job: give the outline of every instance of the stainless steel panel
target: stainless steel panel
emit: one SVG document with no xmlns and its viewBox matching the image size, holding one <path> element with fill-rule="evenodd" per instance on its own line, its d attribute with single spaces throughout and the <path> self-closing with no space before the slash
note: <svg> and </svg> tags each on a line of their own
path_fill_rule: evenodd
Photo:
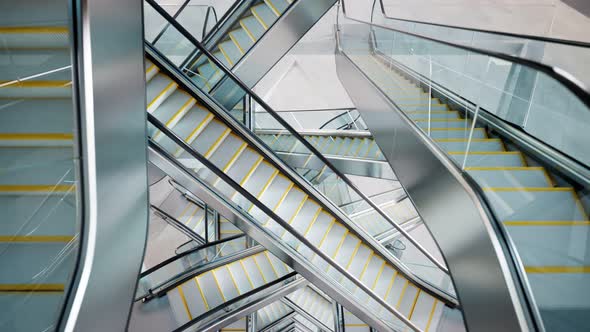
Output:
<svg viewBox="0 0 590 332">
<path fill-rule="evenodd" d="M 507 260 L 509 253 L 500 240 L 486 208 L 478 196 L 449 159 L 420 132 L 413 125 L 402 113 L 396 110 L 393 105 L 343 53 L 337 52 L 336 63 L 339 77 L 393 169 L 443 253 L 461 303 L 467 326 L 471 331 L 525 331 L 529 329 L 528 318 L 522 306 L 523 302 L 515 276 L 512 262 Z"/>
<path fill-rule="evenodd" d="M 79 84 L 81 159 L 82 168 L 83 226 L 81 233 L 81 257 L 73 288 L 60 329 L 68 331 L 122 331 L 126 328 L 142 260 L 146 241 L 148 220 L 148 189 L 147 178 L 145 79 L 143 47 L 142 0 L 106 0 L 96 1 L 74 1 L 75 52 L 79 70 L 76 79 Z"/>
</svg>

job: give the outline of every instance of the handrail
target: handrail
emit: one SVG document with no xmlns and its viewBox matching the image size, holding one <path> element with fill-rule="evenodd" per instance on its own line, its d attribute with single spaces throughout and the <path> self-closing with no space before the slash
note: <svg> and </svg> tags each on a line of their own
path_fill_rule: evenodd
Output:
<svg viewBox="0 0 590 332">
<path fill-rule="evenodd" d="M 242 5 L 242 1 L 248 1 L 253 2 L 253 0 L 238 0 L 233 2 L 231 6 L 225 12 L 220 19 L 218 19 L 216 23 L 209 32 L 202 40 L 205 44 L 209 42 L 210 38 L 214 35 L 231 15 L 233 15 L 237 8 Z"/>
<path fill-rule="evenodd" d="M 179 231 L 183 233 L 194 241 L 202 243 L 206 242 L 202 237 L 187 226 L 181 222 L 165 211 L 154 205 L 150 203 L 150 208 L 156 211 L 156 215 L 157 215 L 170 225 L 175 228 Z"/>
<path fill-rule="evenodd" d="M 215 19 L 215 23 L 214 27 L 217 24 L 218 20 L 217 14 L 214 6 L 208 6 L 203 27 L 202 33 L 201 40 L 204 40 L 207 34 L 207 27 L 208 25 L 210 12 L 212 12 Z"/>
<path fill-rule="evenodd" d="M 171 131 L 153 115 L 148 113 L 148 121 L 176 144 L 196 159 L 232 188 L 288 232 L 296 239 L 326 262 L 333 268 L 343 275 L 370 297 L 399 319 L 405 324 L 414 330 L 420 332 L 421 330 L 395 308 L 388 303 L 344 268 L 339 265 L 332 257 L 320 250 L 301 234 L 290 224 L 263 203 L 257 198 L 221 170 L 187 143 L 181 138 Z M 449 304 L 446 300 L 445 303 Z"/>
<path fill-rule="evenodd" d="M 373 202 L 349 179 L 309 142 L 305 139 L 293 128 L 264 101 L 256 94 L 228 68 L 205 48 L 185 29 L 160 7 L 152 0 L 145 0 L 168 21 L 211 61 L 228 76 L 242 89 L 248 94 L 280 124 L 285 128 L 313 154 L 321 161 L 335 174 L 339 177 L 358 195 L 367 201 L 370 206 L 376 210 L 385 221 L 395 228 L 424 255 L 444 272 L 448 274 L 449 272 L 445 265 L 440 262 L 420 244 L 407 232 L 395 222 L 377 205 Z"/>
<path fill-rule="evenodd" d="M 320 126 L 319 129 L 323 129 L 325 127 L 329 124 L 337 119 L 346 115 L 350 116 L 349 110 L 346 110 L 346 111 L 333 117 Z M 356 123 L 356 121 L 360 118 L 360 114 L 358 114 L 353 120 L 351 116 L 351 118 L 352 122 L 349 122 L 337 128 L 339 130 L 343 128 L 344 127 L 349 126 Z"/>
<path fill-rule="evenodd" d="M 213 6 L 207 5 L 193 5 L 193 7 L 207 7 L 206 15 L 204 23 L 203 31 L 203 35 L 205 33 L 207 20 L 209 15 L 209 12 L 212 8 L 216 19 L 217 19 L 217 15 Z M 168 21 L 168 22 L 162 29 L 154 39 L 151 43 L 154 44 L 161 38 L 170 26 L 170 21 Z M 177 18 L 181 13 L 188 5 L 191 0 L 185 0 L 185 1 L 174 14 L 172 17 L 173 17 L 175 21 Z"/>
<path fill-rule="evenodd" d="M 528 59 L 499 52 L 496 52 L 446 41 L 423 35 L 377 24 L 350 17 L 346 11 L 346 0 L 340 0 L 343 14 L 349 20 L 391 31 L 395 31 L 407 35 L 423 39 L 464 50 L 493 57 L 510 62 L 526 66 L 539 71 L 549 76 L 562 84 L 571 92 L 590 110 L 590 91 L 588 87 L 570 74 L 560 68 L 547 65 Z"/>
<path fill-rule="evenodd" d="M 379 1 L 380 5 L 380 9 L 384 17 L 388 19 L 400 21 L 441 27 L 461 30 L 477 32 L 503 36 L 539 41 L 580 47 L 590 47 L 590 43 L 572 40 L 541 36 L 520 34 L 516 33 L 496 31 L 483 29 L 472 28 L 460 26 L 414 20 L 389 16 L 386 12 L 383 0 L 374 0 L 374 4 Z"/>
</svg>

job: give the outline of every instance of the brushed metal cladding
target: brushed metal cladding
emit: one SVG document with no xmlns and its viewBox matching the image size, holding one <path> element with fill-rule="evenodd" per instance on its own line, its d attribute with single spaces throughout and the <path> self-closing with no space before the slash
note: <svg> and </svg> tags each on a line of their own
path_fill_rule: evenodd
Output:
<svg viewBox="0 0 590 332">
<path fill-rule="evenodd" d="M 148 190 L 146 124 L 145 81 L 143 34 L 143 2 L 139 0 L 105 0 L 97 1 L 84 0 L 72 2 L 74 29 L 73 37 L 76 71 L 75 83 L 79 93 L 76 97 L 79 105 L 83 208 L 81 212 L 83 223 L 81 234 L 81 252 L 78 271 L 73 280 L 72 294 L 67 300 L 66 308 L 59 329 L 67 331 L 122 331 L 126 329 L 146 243 L 148 220 Z"/>
<path fill-rule="evenodd" d="M 451 273 L 468 329 L 472 331 L 528 331 L 527 321 L 512 270 L 511 262 L 507 261 L 508 254 L 500 241 L 486 210 L 474 191 L 447 157 L 423 136 L 411 123 L 372 83 L 344 53 L 337 51 L 336 62 L 339 78 L 371 131 L 373 136 L 439 246 Z M 368 36 L 369 31 L 358 25 L 358 34 Z"/>
</svg>

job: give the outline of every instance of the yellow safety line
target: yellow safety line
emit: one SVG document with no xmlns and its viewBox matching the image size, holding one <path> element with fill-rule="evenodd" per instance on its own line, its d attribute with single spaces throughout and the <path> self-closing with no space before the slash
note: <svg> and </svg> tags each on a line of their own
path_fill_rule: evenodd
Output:
<svg viewBox="0 0 590 332">
<path fill-rule="evenodd" d="M 521 155 L 521 152 L 515 151 L 470 151 L 469 154 L 472 155 Z M 465 151 L 450 151 L 449 154 L 455 154 L 453 155 L 461 154 L 465 154 Z"/>
<path fill-rule="evenodd" d="M 265 159 L 261 156 L 260 155 L 258 160 L 257 160 L 246 174 L 246 175 L 242 180 L 240 183 L 240 186 L 243 186 L 245 182 L 249 179 L 254 172 L 263 161 Z"/>
<path fill-rule="evenodd" d="M 533 274 L 541 274 L 564 273 L 572 273 L 570 274 L 579 273 L 590 273 L 590 266 L 525 266 L 525 272 Z"/>
<path fill-rule="evenodd" d="M 36 33 L 51 34 L 68 33 L 69 31 L 67 27 L 0 27 L 0 34 L 26 34 L 30 33 L 32 34 Z"/>
<path fill-rule="evenodd" d="M 59 133 L 0 133 L 0 140 L 73 140 L 73 134 Z"/>
<path fill-rule="evenodd" d="M 359 280 L 362 280 L 363 277 L 366 272 L 367 269 L 374 255 L 374 252 L 371 252 L 362 270 L 360 275 L 359 276 Z"/>
<path fill-rule="evenodd" d="M 195 277 L 194 279 L 197 287 L 198 289 L 205 306 L 206 309 L 209 310 L 209 305 L 203 292 L 199 282 L 198 277 Z"/>
<path fill-rule="evenodd" d="M 156 65 L 152 63 L 146 70 L 146 75 L 155 68 L 156 68 Z"/>
<path fill-rule="evenodd" d="M 590 225 L 590 221 L 557 221 L 551 220 L 553 221 L 504 221 L 503 223 L 507 226 L 586 226 Z"/>
<path fill-rule="evenodd" d="M 202 210 L 201 209 L 198 205 L 195 204 L 195 210 L 191 214 L 185 223 L 185 225 L 188 225 L 191 220 L 192 222 L 192 220 L 198 211 Z M 205 212 L 201 218 L 203 219 L 205 215 Z M 197 221 L 197 226 L 199 222 L 200 224 L 200 219 L 198 223 Z M 196 229 L 196 226 L 195 227 Z"/>
<path fill-rule="evenodd" d="M 291 226 L 292 223 L 299 213 L 307 200 L 309 196 L 305 194 L 301 202 L 298 206 L 293 215 L 289 220 L 288 222 Z M 287 232 L 286 228 L 281 236 L 282 239 Z"/>
<path fill-rule="evenodd" d="M 321 152 L 325 152 L 329 150 L 329 147 L 328 150 L 323 150 L 326 148 L 326 144 L 328 144 L 330 142 L 335 142 L 335 140 L 330 136 L 326 137 L 325 138 L 320 145 L 318 149 Z"/>
<path fill-rule="evenodd" d="M 211 273 L 212 275 L 218 290 L 221 296 L 223 301 L 225 302 L 227 301 L 225 295 L 223 293 L 222 289 L 218 280 L 216 276 L 215 271 L 217 269 L 215 269 L 211 271 Z"/>
<path fill-rule="evenodd" d="M 267 283 L 267 281 L 258 262 L 257 261 L 256 257 L 259 255 L 255 255 L 251 258 L 253 258 L 255 264 L 261 275 L 264 282 L 265 283 Z"/>
<path fill-rule="evenodd" d="M 369 154 L 372 148 L 375 143 L 375 140 L 371 140 L 371 143 L 370 143 L 366 153 L 363 157 L 367 157 Z"/>
<path fill-rule="evenodd" d="M 189 309 L 188 305 L 184 292 L 181 285 L 178 286 L 178 291 L 182 301 L 184 307 L 189 318 L 189 321 L 193 319 L 193 318 Z"/>
<path fill-rule="evenodd" d="M 172 81 L 148 104 L 148 108 L 152 108 L 150 107 L 166 93 L 171 89 L 175 87 L 176 87 L 176 83 L 173 81 Z"/>
<path fill-rule="evenodd" d="M 189 143 L 193 141 L 196 136 L 198 136 L 199 133 L 202 128 L 210 122 L 211 122 L 214 117 L 213 113 L 209 113 L 191 132 L 187 137 L 185 140 L 185 142 Z"/>
<path fill-rule="evenodd" d="M 321 207 L 319 207 L 317 211 L 312 219 L 312 220 L 308 226 L 305 232 L 304 233 L 304 237 L 306 237 L 309 232 L 322 211 Z"/>
<path fill-rule="evenodd" d="M 245 151 L 248 145 L 248 144 L 244 142 L 237 150 L 226 165 L 225 165 L 223 169 L 222 169 L 224 173 L 228 171 L 228 170 L 235 162 L 242 153 L 244 151 Z"/>
<path fill-rule="evenodd" d="M 187 102 L 181 106 L 181 108 L 166 122 L 166 126 L 168 127 L 179 117 L 181 113 L 191 105 L 192 108 L 192 102 L 195 102 L 196 104 L 196 101 L 193 97 L 189 98 Z"/>
<path fill-rule="evenodd" d="M 405 111 L 406 114 L 443 114 L 454 113 L 458 114 L 459 112 L 455 110 L 451 110 L 443 111 L 436 110 L 432 111 Z"/>
<path fill-rule="evenodd" d="M 249 30 L 243 21 L 245 20 L 240 20 L 240 25 L 244 30 L 249 37 L 250 37 L 253 42 L 256 42 L 256 40 L 254 36 Z"/>
<path fill-rule="evenodd" d="M 75 189 L 75 185 L 0 185 L 0 193 L 21 192 L 29 192 L 33 193 L 44 192 L 67 192 L 71 191 Z"/>
<path fill-rule="evenodd" d="M 338 244 L 334 254 L 330 257 L 334 258 L 336 257 L 342 246 L 345 240 L 349 233 L 349 230 L 345 228 L 344 234 L 343 235 L 341 239 Z"/>
<path fill-rule="evenodd" d="M 326 164 L 315 177 L 316 179 L 320 179 L 323 174 L 328 167 Z"/>
<path fill-rule="evenodd" d="M 218 47 L 221 52 L 228 62 L 230 66 L 233 66 L 233 63 L 224 49 L 220 43 L 218 46 Z"/>
<path fill-rule="evenodd" d="M 501 140 L 496 138 L 474 138 L 470 140 L 469 139 L 453 138 L 446 138 L 442 139 L 434 139 L 434 141 L 439 142 L 467 142 L 469 141 L 474 142 L 501 142 Z"/>
<path fill-rule="evenodd" d="M 271 267 L 271 268 L 277 277 L 278 279 L 279 275 L 274 266 L 272 263 L 271 259 L 269 255 L 268 251 L 265 251 L 264 253 L 268 260 Z"/>
<path fill-rule="evenodd" d="M 0 292 L 63 292 L 65 288 L 65 284 L 0 284 Z"/>
<path fill-rule="evenodd" d="M 336 220 L 333 218 L 330 223 L 318 246 L 318 248 L 321 248 L 333 226 L 335 224 Z"/>
<path fill-rule="evenodd" d="M 230 31 L 229 36 L 232 41 L 236 46 L 242 55 L 246 54 L 245 53 L 244 49 L 242 48 L 237 40 L 232 34 Z"/>
<path fill-rule="evenodd" d="M 266 31 L 267 30 L 269 29 L 267 25 L 259 15 L 256 11 L 256 7 L 252 7 L 251 10 L 251 11 L 253 15 L 259 22 L 263 27 Z"/>
<path fill-rule="evenodd" d="M 570 192 L 574 190 L 572 188 L 564 187 L 485 187 L 481 188 L 485 191 L 502 192 L 519 192 L 523 191 L 528 192 Z"/>
<path fill-rule="evenodd" d="M 251 286 L 252 289 L 254 289 L 254 285 L 251 279 L 245 266 L 242 259 L 239 262 L 243 269 L 248 281 Z"/>
<path fill-rule="evenodd" d="M 428 331 L 432 322 L 438 300 L 436 299 L 434 299 L 434 300 L 431 311 L 430 312 L 426 327 L 425 328 L 425 332 L 429 332 Z"/>
<path fill-rule="evenodd" d="M 204 156 L 205 158 L 209 158 L 217 149 L 227 137 L 231 133 L 231 129 L 227 128 L 223 131 L 223 132 L 214 142 L 208 149 L 205 153 Z"/>
<path fill-rule="evenodd" d="M 276 169 L 275 168 L 273 172 L 261 190 L 256 196 L 257 199 L 260 199 L 261 197 L 265 192 L 277 176 L 279 173 L 280 172 Z"/>
<path fill-rule="evenodd" d="M 0 88 L 61 88 L 69 86 L 73 83 L 67 80 L 37 81 L 21 81 L 15 80 L 13 81 L 0 81 Z"/>
<path fill-rule="evenodd" d="M 339 149 L 342 149 L 342 147 L 346 141 L 346 138 L 344 138 L 338 147 L 333 153 L 335 154 L 339 153 L 337 152 L 341 150 Z"/>
<path fill-rule="evenodd" d="M 73 240 L 74 236 L 41 235 L 37 236 L 0 236 L 0 242 L 10 242 L 14 243 L 21 242 L 19 243 L 48 242 L 69 242 Z"/>
<path fill-rule="evenodd" d="M 383 259 L 383 261 L 376 277 L 371 288 L 371 290 L 374 290 L 375 286 L 376 288 L 377 283 L 381 276 L 383 271 L 386 264 L 386 263 Z"/>
<path fill-rule="evenodd" d="M 396 305 L 396 309 L 399 309 L 400 306 L 406 291 L 409 285 L 409 281 L 410 280 L 406 279 L 406 282 L 403 287 L 398 301 Z"/>
<path fill-rule="evenodd" d="M 542 171 L 545 169 L 542 167 L 504 167 L 500 166 L 498 167 L 466 167 L 465 170 L 474 171 L 505 171 L 503 170 L 512 171 Z"/>
<path fill-rule="evenodd" d="M 420 294 L 421 290 L 420 288 L 417 288 L 417 290 L 415 298 L 412 304 L 410 312 L 408 316 L 408 318 L 410 321 L 412 317 L 415 310 L 416 305 Z"/>
<path fill-rule="evenodd" d="M 359 146 L 356 150 L 354 154 L 352 155 L 357 156 L 358 156 L 360 152 L 361 151 L 363 146 L 366 144 L 369 139 L 365 138 L 364 138 Z"/>
<path fill-rule="evenodd" d="M 272 1 L 267 0 L 263 1 L 268 5 L 277 17 L 279 17 L 281 14 L 277 8 L 276 8 L 272 2 Z"/>
<path fill-rule="evenodd" d="M 471 120 L 461 119 L 462 118 L 457 119 L 449 118 L 434 118 L 428 119 L 420 118 L 418 119 L 413 119 L 414 122 L 472 122 Z"/>
<path fill-rule="evenodd" d="M 355 248 L 352 253 L 350 257 L 350 259 L 346 266 L 347 271 L 349 269 L 351 264 L 359 249 L 361 245 L 362 241 L 359 240 L 359 241 L 355 247 Z"/>
<path fill-rule="evenodd" d="M 351 139 L 347 149 L 341 154 L 346 155 L 350 152 L 350 151 L 354 145 L 354 139 Z"/>
</svg>

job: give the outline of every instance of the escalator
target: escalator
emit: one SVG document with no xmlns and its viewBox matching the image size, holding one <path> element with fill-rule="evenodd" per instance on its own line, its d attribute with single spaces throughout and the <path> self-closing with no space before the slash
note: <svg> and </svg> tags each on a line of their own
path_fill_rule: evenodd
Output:
<svg viewBox="0 0 590 332">
<path fill-rule="evenodd" d="M 327 294 L 377 326 L 387 329 L 406 325 L 416 330 L 421 329 L 416 325 L 426 325 L 430 312 L 441 312 L 443 304 L 457 305 L 453 297 L 417 277 L 387 249 L 352 221 L 299 174 L 289 167 L 256 137 L 233 118 L 221 100 L 214 99 L 215 95 L 198 89 L 200 83 L 181 72 L 155 48 L 148 44 L 146 64 L 147 96 L 150 144 L 154 155 L 163 163 L 177 166 L 167 172 L 173 180 L 179 182 L 177 177 L 188 177 L 193 186 L 197 183 L 200 191 L 220 198 L 210 201 L 192 190 L 195 195 L 221 212 L 230 210 L 228 220 L 259 242 L 305 277 L 327 287 Z M 191 43 L 221 69 L 228 78 L 233 80 L 234 89 L 248 94 L 260 103 L 260 99 L 254 95 L 221 64 L 189 36 L 182 34 L 182 29 L 172 25 L 183 37 L 176 42 L 183 44 Z M 298 143 L 308 147 L 307 155 L 317 163 L 322 162 L 331 173 L 335 170 L 307 141 Z M 415 246 L 415 253 L 424 255 L 431 265 L 438 263 L 422 247 Z M 373 202 L 364 200 L 367 205 L 383 213 Z M 413 243 L 409 235 L 399 228 L 404 238 Z M 335 173 L 342 183 L 347 184 L 346 179 Z M 393 223 L 388 217 L 381 215 L 385 222 Z M 284 128 L 296 135 L 291 127 Z M 382 309 L 371 312 L 370 307 Z M 192 320 L 186 327 L 191 329 Z M 276 116 L 271 110 L 267 110 L 271 115 Z"/>
<path fill-rule="evenodd" d="M 400 29 L 400 22 L 378 25 L 351 19 L 344 13 L 337 38 L 339 42 L 338 73 L 379 146 L 386 147 L 385 156 L 415 202 L 418 210 L 445 252 L 444 229 L 435 226 L 436 220 L 449 220 L 443 217 L 451 206 L 432 209 L 423 205 L 428 194 L 418 193 L 420 172 L 408 166 L 426 163 L 446 165 L 437 170 L 437 180 L 429 186 L 432 193 L 444 191 L 442 169 L 447 169 L 468 191 L 472 191 L 489 211 L 488 215 L 493 229 L 487 236 L 504 244 L 498 255 L 506 257 L 512 266 L 510 275 L 521 290 L 520 300 L 528 322 L 518 327 L 551 331 L 586 330 L 590 327 L 584 317 L 590 309 L 588 298 L 588 255 L 585 249 L 590 228 L 587 199 L 589 178 L 587 155 L 570 142 L 584 140 L 585 132 L 564 133 L 572 126 L 588 127 L 588 93 L 553 68 L 508 54 L 491 53 L 458 43 L 435 39 L 431 32 L 424 36 L 414 32 L 437 28 L 423 23 L 411 31 Z M 463 304 L 467 325 L 474 329 L 478 326 L 470 307 L 473 288 L 461 290 L 460 276 L 451 259 L 449 266 Z M 539 122 L 550 117 L 560 117 L 563 122 L 554 124 L 551 133 L 539 131 Z M 380 107 L 391 111 L 377 115 L 373 110 Z M 435 170 L 433 166 L 423 169 L 422 176 Z M 365 85 L 364 96 L 358 93 L 359 85 Z M 456 190 L 448 180 L 446 192 Z M 549 110 L 558 102 L 566 106 Z M 455 28 L 456 33 L 471 33 Z M 382 129 L 391 124 L 389 133 Z"/>
</svg>

